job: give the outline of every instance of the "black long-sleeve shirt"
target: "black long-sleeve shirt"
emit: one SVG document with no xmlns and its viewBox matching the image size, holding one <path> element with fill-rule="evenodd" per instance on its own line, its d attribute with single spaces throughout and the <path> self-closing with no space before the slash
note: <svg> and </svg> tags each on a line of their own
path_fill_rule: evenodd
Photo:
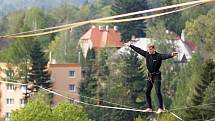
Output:
<svg viewBox="0 0 215 121">
<path fill-rule="evenodd" d="M 146 65 L 149 72 L 150 73 L 157 73 L 161 72 L 159 70 L 161 66 L 162 62 L 162 60 L 168 59 L 174 57 L 170 54 L 161 54 L 157 52 L 154 53 L 156 54 L 148 54 L 150 53 L 139 48 L 134 46 L 135 45 L 130 45 L 131 48 L 138 53 L 146 58 Z"/>
</svg>

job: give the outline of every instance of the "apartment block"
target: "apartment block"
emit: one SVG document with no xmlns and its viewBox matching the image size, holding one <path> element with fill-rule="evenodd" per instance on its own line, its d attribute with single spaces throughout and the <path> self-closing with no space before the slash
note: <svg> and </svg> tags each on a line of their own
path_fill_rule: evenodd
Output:
<svg viewBox="0 0 215 121">
<path fill-rule="evenodd" d="M 70 103 L 74 103 L 74 100 L 72 99 L 78 100 L 80 99 L 79 92 L 79 85 L 82 77 L 81 76 L 82 71 L 81 70 L 81 65 L 79 64 L 50 64 L 49 67 L 49 69 L 51 73 L 51 80 L 53 83 L 52 90 L 57 92 L 63 95 L 67 96 L 71 98 L 71 100 L 66 99 L 57 95 L 54 95 L 53 98 L 53 104 L 55 105 L 62 101 L 68 100 Z"/>
<path fill-rule="evenodd" d="M 0 118 L 3 120 L 8 120 L 10 116 L 12 111 L 19 109 L 22 107 L 24 107 L 25 103 L 24 97 L 23 93 L 25 93 L 27 89 L 27 86 L 25 85 L 16 85 L 9 83 L 4 83 L 4 81 L 7 82 L 8 80 L 8 74 L 10 74 L 10 72 L 8 68 L 10 67 L 10 69 L 15 70 L 16 68 L 17 67 L 12 67 L 11 69 L 11 65 L 4 63 L 0 63 L 0 97 Z"/>
<path fill-rule="evenodd" d="M 65 100 L 70 102 L 71 103 L 75 103 L 74 99 L 75 100 L 79 100 L 80 99 L 79 94 L 79 85 L 82 77 L 81 76 L 82 71 L 81 66 L 80 64 L 49 64 L 48 66 L 51 74 L 52 90 L 66 96 L 71 98 L 70 100 L 64 98 L 57 95 L 53 95 L 53 105 L 55 105 Z M 17 110 L 25 106 L 24 94 L 27 90 L 27 86 L 26 85 L 22 85 L 7 83 L 8 73 L 8 64 L 4 63 L 0 63 L 0 120 L 8 120 L 10 116 L 12 111 Z M 20 81 L 14 80 L 15 82 L 19 82 Z M 17 68 L 13 68 L 11 69 L 15 69 Z"/>
</svg>

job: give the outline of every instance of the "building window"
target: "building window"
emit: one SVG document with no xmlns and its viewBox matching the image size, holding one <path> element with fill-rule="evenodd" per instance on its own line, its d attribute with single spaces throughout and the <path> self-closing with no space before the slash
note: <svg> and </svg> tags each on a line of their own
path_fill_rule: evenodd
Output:
<svg viewBox="0 0 215 121">
<path fill-rule="evenodd" d="M 20 106 L 23 107 L 24 107 L 25 103 L 25 99 L 20 99 Z"/>
<path fill-rule="evenodd" d="M 6 84 L 6 87 L 8 91 L 14 90 L 14 85 L 12 84 Z"/>
<path fill-rule="evenodd" d="M 14 99 L 10 98 L 7 98 L 6 101 L 7 105 L 13 105 L 14 103 Z"/>
<path fill-rule="evenodd" d="M 69 91 L 74 92 L 77 90 L 74 88 L 76 88 L 74 84 L 70 84 L 69 87 Z"/>
<path fill-rule="evenodd" d="M 20 85 L 20 89 L 22 92 L 26 92 L 27 89 L 27 85 Z"/>
<path fill-rule="evenodd" d="M 69 77 L 74 78 L 75 78 L 75 71 L 74 70 L 70 70 L 69 73 Z"/>
<path fill-rule="evenodd" d="M 5 118 L 9 119 L 7 118 L 10 118 L 11 114 L 10 112 L 6 112 L 5 117 Z"/>
</svg>

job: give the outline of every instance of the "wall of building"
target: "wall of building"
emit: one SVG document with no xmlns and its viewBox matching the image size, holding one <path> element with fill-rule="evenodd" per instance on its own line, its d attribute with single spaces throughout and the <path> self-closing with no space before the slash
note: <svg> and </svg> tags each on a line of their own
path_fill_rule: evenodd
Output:
<svg viewBox="0 0 215 121">
<path fill-rule="evenodd" d="M 82 74 L 81 65 L 77 64 L 49 64 L 49 69 L 51 73 L 51 80 L 53 83 L 52 90 L 57 92 L 61 94 L 73 98 L 71 99 L 79 100 L 79 85 L 82 77 L 81 72 Z M 8 118 L 13 110 L 15 110 L 19 109 L 24 106 L 25 103 L 24 98 L 24 92 L 25 94 L 27 88 L 24 86 L 11 84 L 0 82 L 0 115 L 1 119 L 10 119 Z M 2 81 L 7 78 L 5 72 L 7 68 L 6 64 L 0 63 L 0 81 Z M 54 95 L 53 98 L 53 104 L 57 104 L 62 101 L 66 100 L 72 103 L 74 103 L 74 101 L 73 100 L 69 100 L 56 95 Z"/>
<path fill-rule="evenodd" d="M 52 90 L 64 95 L 68 96 L 76 100 L 80 100 L 78 92 L 79 90 L 79 86 L 81 79 L 81 66 L 78 64 L 51 64 L 49 65 L 49 69 L 51 72 L 51 80 L 53 83 L 53 85 Z M 67 100 L 68 100 L 62 97 L 55 95 L 54 95 L 53 99 L 53 103 L 56 104 L 57 104 L 62 101 Z M 74 100 L 69 100 L 72 103 L 73 101 Z"/>
<path fill-rule="evenodd" d="M 9 117 L 10 113 L 14 110 L 16 110 L 22 107 L 24 107 L 24 97 L 23 93 L 27 92 L 26 91 L 26 87 L 25 86 L 21 87 L 20 85 L 9 84 L 5 83 L 0 83 L 0 94 L 1 92 L 0 99 L 0 104 L 1 112 L 0 114 L 1 118 L 5 118 Z"/>
</svg>

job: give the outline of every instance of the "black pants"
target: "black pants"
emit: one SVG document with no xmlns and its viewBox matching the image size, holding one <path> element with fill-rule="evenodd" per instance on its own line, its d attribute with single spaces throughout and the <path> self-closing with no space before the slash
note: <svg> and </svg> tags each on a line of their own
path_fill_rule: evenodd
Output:
<svg viewBox="0 0 215 121">
<path fill-rule="evenodd" d="M 148 106 L 150 108 L 152 108 L 151 99 L 151 91 L 153 87 L 154 84 L 155 86 L 155 88 L 159 103 L 159 108 L 163 109 L 163 103 L 161 91 L 161 77 L 159 76 L 155 76 L 151 77 L 151 78 L 147 80 L 147 84 L 146 95 Z"/>
</svg>

